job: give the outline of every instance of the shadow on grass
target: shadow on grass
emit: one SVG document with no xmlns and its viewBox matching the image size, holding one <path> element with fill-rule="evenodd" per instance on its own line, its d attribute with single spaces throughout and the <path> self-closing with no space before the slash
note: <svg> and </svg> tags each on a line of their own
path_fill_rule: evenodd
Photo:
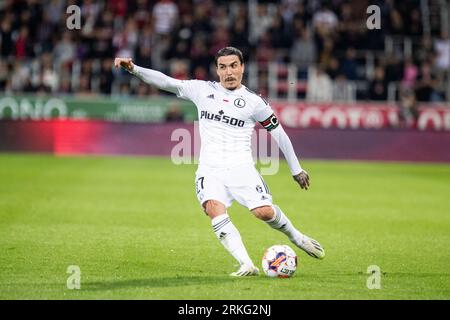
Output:
<svg viewBox="0 0 450 320">
<path fill-rule="evenodd" d="M 181 287 L 186 286 L 202 286 L 211 284 L 216 285 L 238 281 L 244 283 L 247 281 L 264 280 L 268 278 L 260 277 L 236 278 L 228 276 L 176 276 L 172 277 L 159 277 L 143 279 L 130 279 L 95 282 L 87 282 L 83 283 L 83 289 L 86 290 L 98 291 L 109 290 L 116 290 L 136 288 Z"/>
</svg>

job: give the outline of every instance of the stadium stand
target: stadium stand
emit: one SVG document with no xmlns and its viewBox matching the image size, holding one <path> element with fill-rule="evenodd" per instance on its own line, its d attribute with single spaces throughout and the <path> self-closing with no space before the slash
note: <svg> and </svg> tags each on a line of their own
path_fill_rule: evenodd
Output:
<svg viewBox="0 0 450 320">
<path fill-rule="evenodd" d="M 166 0 L 158 1 L 140 0 L 66 1 L 8 0 L 0 2 L 0 91 L 5 93 L 70 94 L 79 96 L 112 95 L 159 95 L 165 94 L 141 83 L 124 72 L 111 68 L 113 56 L 131 56 L 138 65 L 156 69 L 178 78 L 216 79 L 211 57 L 219 48 L 229 45 L 239 47 L 244 53 L 247 61 L 246 84 L 251 88 L 272 99 L 351 102 L 363 100 L 386 101 L 400 101 L 406 92 L 421 102 L 445 102 L 450 100 L 450 73 L 449 2 L 444 0 L 422 0 L 332 1 L 310 0 L 256 1 Z M 381 8 L 381 29 L 370 30 L 366 27 L 367 7 L 373 3 Z M 74 4 L 81 8 L 81 30 L 70 30 L 66 27 L 67 7 Z"/>
</svg>

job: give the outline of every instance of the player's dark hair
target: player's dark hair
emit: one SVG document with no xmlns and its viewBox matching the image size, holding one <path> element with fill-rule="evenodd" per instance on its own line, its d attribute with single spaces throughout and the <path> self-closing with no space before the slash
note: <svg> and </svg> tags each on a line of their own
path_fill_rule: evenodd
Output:
<svg viewBox="0 0 450 320">
<path fill-rule="evenodd" d="M 244 61 L 242 52 L 238 49 L 234 47 L 228 46 L 230 47 L 225 47 L 219 50 L 215 56 L 215 59 L 214 59 L 216 67 L 218 66 L 218 58 L 222 56 L 237 55 L 242 65 Z"/>
</svg>

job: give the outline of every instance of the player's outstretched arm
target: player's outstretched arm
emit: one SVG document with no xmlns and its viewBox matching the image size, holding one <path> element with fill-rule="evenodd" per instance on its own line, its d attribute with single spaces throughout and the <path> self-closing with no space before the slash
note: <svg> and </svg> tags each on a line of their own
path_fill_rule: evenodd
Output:
<svg viewBox="0 0 450 320">
<path fill-rule="evenodd" d="M 280 149 L 283 153 L 289 166 L 294 179 L 298 183 L 302 189 L 308 190 L 310 185 L 310 181 L 308 173 L 301 167 L 290 139 L 282 127 L 278 122 L 277 126 L 273 129 L 269 131 L 271 135 L 277 143 Z"/>
<path fill-rule="evenodd" d="M 150 69 L 144 68 L 138 66 L 133 63 L 131 58 L 123 58 L 117 57 L 114 61 L 114 66 L 117 68 L 121 67 L 150 85 L 156 86 L 157 88 L 173 93 L 178 94 L 179 89 L 182 85 L 182 81 L 177 79 L 172 78 L 158 71 Z"/>
</svg>

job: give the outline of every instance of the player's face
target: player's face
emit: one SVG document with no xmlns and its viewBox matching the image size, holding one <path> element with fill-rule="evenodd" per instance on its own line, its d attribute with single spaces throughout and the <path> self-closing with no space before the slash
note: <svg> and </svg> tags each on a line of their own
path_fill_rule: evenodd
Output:
<svg viewBox="0 0 450 320">
<path fill-rule="evenodd" d="M 229 90 L 234 90 L 241 87 L 241 84 L 244 71 L 244 64 L 241 63 L 237 55 L 230 55 L 226 56 L 222 56 L 218 58 L 217 65 L 217 75 L 219 76 L 220 82 L 222 86 Z"/>
</svg>

